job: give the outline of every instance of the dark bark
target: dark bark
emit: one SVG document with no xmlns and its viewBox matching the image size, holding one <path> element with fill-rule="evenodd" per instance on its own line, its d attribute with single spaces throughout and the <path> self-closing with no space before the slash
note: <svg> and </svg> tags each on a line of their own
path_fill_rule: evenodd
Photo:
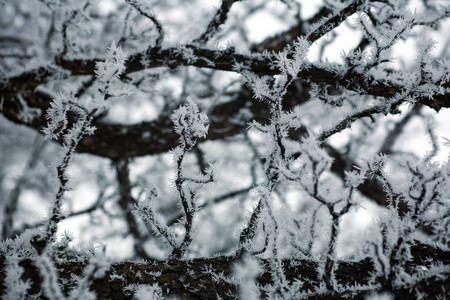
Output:
<svg viewBox="0 0 450 300">
<path fill-rule="evenodd" d="M 228 277 L 232 275 L 233 264 L 240 262 L 231 257 L 220 256 L 209 258 L 201 258 L 185 261 L 181 260 L 113 263 L 104 277 L 95 279 L 91 286 L 91 290 L 96 292 L 98 299 L 133 299 L 132 294 L 125 291 L 124 287 L 134 284 L 149 284 L 158 283 L 165 295 L 175 295 L 182 299 L 217 299 L 217 295 L 225 299 L 233 299 L 237 292 L 237 286 L 225 280 L 216 280 L 212 273 Z M 358 261 L 339 261 L 335 273 L 337 282 L 347 288 L 339 293 L 328 293 L 312 296 L 308 299 L 361 299 L 374 290 L 370 288 L 364 288 L 370 278 L 370 274 L 374 271 L 372 262 L 368 259 Z M 417 299 L 417 293 L 425 293 L 427 300 L 450 293 L 450 281 L 447 274 L 442 273 L 440 277 L 434 276 L 420 280 L 412 285 L 406 285 L 388 290 L 399 299 Z M 321 282 L 316 271 L 316 262 L 292 259 L 283 261 L 286 278 L 291 282 L 299 279 L 304 282 L 303 291 L 312 290 Z M 450 252 L 446 252 L 427 245 L 420 244 L 412 247 L 413 260 L 406 264 L 406 272 L 411 273 L 417 272 L 417 268 L 427 267 L 432 263 L 440 262 L 448 265 L 450 261 Z M 32 286 L 28 293 L 35 294 L 40 292 L 42 280 L 41 275 L 35 265 L 29 258 L 19 263 L 25 269 L 23 280 L 32 280 Z M 71 274 L 81 275 L 86 263 L 73 261 L 64 263 L 58 265 L 60 278 L 70 279 Z M 259 285 L 264 286 L 272 283 L 268 261 L 260 260 L 265 269 L 257 279 Z M 5 291 L 4 281 L 6 273 L 2 272 L 0 276 L 0 295 L 4 295 Z M 348 287 L 360 285 L 359 291 L 352 293 L 348 292 Z M 388 285 L 379 280 L 380 286 L 378 292 L 384 291 Z M 4 256 L 0 261 L 0 268 L 4 269 L 5 265 Z M 63 284 L 64 292 L 68 292 L 70 288 L 67 284 Z"/>
</svg>

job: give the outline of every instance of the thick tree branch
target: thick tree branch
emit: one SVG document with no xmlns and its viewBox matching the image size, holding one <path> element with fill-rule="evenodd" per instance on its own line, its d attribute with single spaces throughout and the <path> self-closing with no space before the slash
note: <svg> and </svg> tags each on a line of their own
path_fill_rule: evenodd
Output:
<svg viewBox="0 0 450 300">
<path fill-rule="evenodd" d="M 168 48 L 149 53 L 137 53 L 130 56 L 126 63 L 126 68 L 123 74 L 128 74 L 152 68 L 163 67 L 195 66 L 195 67 L 234 72 L 238 70 L 248 70 L 258 74 L 269 75 L 277 75 L 281 72 L 272 64 L 278 60 L 275 54 L 264 54 L 253 55 L 236 53 L 232 50 L 213 50 L 201 48 L 191 45 L 186 45 L 182 47 Z M 411 87 L 405 87 L 387 80 L 379 82 L 372 78 L 367 78 L 355 72 L 350 68 L 344 73 L 311 64 L 298 73 L 297 77 L 313 83 L 345 87 L 346 89 L 373 96 L 390 98 L 408 91 Z M 46 82 L 56 72 L 44 67 L 40 67 L 10 78 L 7 83 L 0 85 L 0 93 L 9 106 L 15 96 L 25 91 L 32 91 L 39 85 Z M 102 61 L 98 59 L 90 60 L 75 60 L 60 60 L 59 65 L 73 76 L 86 75 L 94 75 L 96 63 Z M 415 97 L 416 102 L 426 105 L 438 111 L 442 108 L 450 108 L 450 92 L 446 91 L 424 96 Z"/>
<path fill-rule="evenodd" d="M 133 299 L 132 293 L 126 291 L 125 287 L 141 284 L 158 284 L 165 295 L 176 295 L 182 299 L 215 299 L 219 296 L 223 299 L 234 299 L 237 294 L 237 287 L 231 280 L 233 265 L 240 262 L 232 257 L 221 256 L 210 258 L 202 258 L 184 261 L 180 260 L 140 262 L 142 263 L 126 262 L 114 263 L 103 277 L 95 279 L 90 288 L 97 294 L 98 299 Z M 369 292 L 373 292 L 373 286 L 365 288 L 362 286 L 367 285 L 374 267 L 370 260 L 367 259 L 355 262 L 340 261 L 336 270 L 336 279 L 343 287 L 341 292 L 332 294 L 326 293 L 313 295 L 306 299 L 347 299 L 349 295 L 354 299 L 365 299 Z M 444 295 L 450 291 L 450 281 L 446 275 L 425 277 L 410 285 L 406 284 L 387 291 L 392 293 L 397 299 L 416 299 L 419 293 L 425 293 L 428 299 L 440 295 Z M 296 279 L 304 282 L 302 289 L 306 291 L 313 291 L 320 282 L 315 262 L 304 260 L 284 260 L 283 265 L 287 280 L 292 283 Z M 413 273 L 421 269 L 430 267 L 429 262 L 439 262 L 447 265 L 450 264 L 450 252 L 445 252 L 427 245 L 420 244 L 412 247 L 413 260 L 407 265 L 406 272 Z M 40 293 L 42 277 L 32 260 L 23 260 L 20 264 L 25 270 L 22 280 L 31 280 L 32 284 L 28 294 Z M 81 275 L 85 265 L 75 260 L 57 265 L 61 279 L 68 279 L 63 285 L 63 289 L 67 294 L 72 283 L 71 274 Z M 273 283 L 268 262 L 263 259 L 261 262 L 264 268 L 262 274 L 256 279 L 261 286 Z M 5 291 L 4 281 L 6 273 L 2 272 L 0 276 L 0 295 L 4 295 Z M 1 255 L 0 260 L 0 268 L 5 269 L 5 259 Z M 349 291 L 349 287 L 360 285 L 353 293 Z M 380 284 L 378 292 L 386 291 L 384 286 Z"/>
</svg>

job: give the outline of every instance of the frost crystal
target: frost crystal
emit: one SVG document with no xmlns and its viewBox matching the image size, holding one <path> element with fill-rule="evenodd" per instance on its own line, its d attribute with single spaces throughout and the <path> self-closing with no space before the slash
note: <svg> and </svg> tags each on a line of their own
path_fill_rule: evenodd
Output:
<svg viewBox="0 0 450 300">
<path fill-rule="evenodd" d="M 24 282 L 22 279 L 23 272 L 24 272 L 23 268 L 19 264 L 19 257 L 14 256 L 10 256 L 5 260 L 7 261 L 6 272 L 6 276 L 4 282 L 5 287 L 6 285 L 6 293 L 2 299 L 7 300 L 24 300 L 28 298 L 26 298 L 28 289 L 31 287 L 31 282 L 28 280 Z"/>
<path fill-rule="evenodd" d="M 186 105 L 182 106 L 172 114 L 171 118 L 174 124 L 174 129 L 177 134 L 181 136 L 180 139 L 180 143 L 184 144 L 189 147 L 193 146 L 198 138 L 205 137 L 208 131 L 209 125 L 208 117 L 204 113 L 200 113 L 198 108 L 196 104 L 191 100 L 193 99 L 189 99 Z"/>
<path fill-rule="evenodd" d="M 162 295 L 162 290 L 156 283 L 152 285 L 140 285 L 135 288 L 134 296 L 136 300 L 160 300 L 165 298 Z"/>
<path fill-rule="evenodd" d="M 237 280 L 239 285 L 239 295 L 240 299 L 256 300 L 259 299 L 259 293 L 257 287 L 255 283 L 255 278 L 261 273 L 261 269 L 258 261 L 249 257 L 245 257 L 242 262 L 236 263 L 234 266 L 234 276 Z"/>
</svg>

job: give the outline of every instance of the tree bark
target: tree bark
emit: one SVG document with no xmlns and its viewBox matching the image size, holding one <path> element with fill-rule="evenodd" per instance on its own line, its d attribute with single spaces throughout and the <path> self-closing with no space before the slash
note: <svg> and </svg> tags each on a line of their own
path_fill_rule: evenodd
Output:
<svg viewBox="0 0 450 300">
<path fill-rule="evenodd" d="M 180 260 L 113 263 L 103 277 L 95 279 L 91 286 L 91 290 L 97 294 L 98 299 L 133 299 L 133 292 L 127 292 L 126 286 L 157 283 L 162 289 L 164 295 L 175 295 L 182 299 L 219 299 L 234 299 L 238 294 L 238 286 L 232 282 L 233 264 L 239 263 L 239 259 L 228 256 L 219 256 L 210 258 L 201 258 L 189 260 Z M 370 293 L 374 292 L 374 286 L 367 286 L 374 270 L 373 264 L 368 258 L 360 261 L 338 261 L 335 273 L 337 283 L 343 286 L 340 293 L 329 293 L 313 294 L 307 299 L 363 299 Z M 398 299 L 416 299 L 419 293 L 424 293 L 427 299 L 450 294 L 449 268 L 437 276 L 428 276 L 424 271 L 424 278 L 411 284 L 407 284 L 387 290 L 388 284 L 377 278 L 378 292 L 390 292 Z M 321 283 L 316 268 L 321 262 L 291 259 L 283 261 L 286 277 L 291 284 L 294 280 L 300 280 L 304 282 L 303 291 L 313 291 Z M 413 259 L 405 265 L 405 271 L 411 274 L 416 272 L 420 269 L 428 268 L 432 262 L 450 265 L 450 252 L 441 250 L 428 245 L 418 244 L 411 247 Z M 64 292 L 69 293 L 71 286 L 66 283 L 72 283 L 71 274 L 81 275 L 86 263 L 71 260 L 57 265 Z M 22 280 L 31 280 L 32 284 L 28 294 L 36 294 L 41 292 L 42 276 L 31 259 L 25 259 L 20 264 L 25 270 Z M 261 259 L 260 263 L 264 269 L 262 273 L 256 280 L 259 285 L 264 286 L 273 283 L 267 260 Z M 3 271 L 0 275 L 0 296 L 5 294 L 4 280 L 6 275 Z M 5 260 L 3 255 L 0 260 L 0 268 L 5 269 Z M 351 286 L 355 287 L 354 292 L 350 292 Z M 267 295 L 261 295 L 262 299 Z"/>
</svg>

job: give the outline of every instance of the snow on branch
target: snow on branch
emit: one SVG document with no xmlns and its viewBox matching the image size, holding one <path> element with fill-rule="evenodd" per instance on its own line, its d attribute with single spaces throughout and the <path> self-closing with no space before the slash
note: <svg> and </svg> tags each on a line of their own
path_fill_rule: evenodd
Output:
<svg viewBox="0 0 450 300">
<path fill-rule="evenodd" d="M 176 176 L 174 184 L 179 196 L 179 203 L 183 213 L 184 231 L 184 235 L 181 241 L 175 237 L 176 235 L 173 229 L 165 225 L 155 212 L 151 203 L 158 196 L 154 189 L 149 190 L 147 199 L 137 205 L 137 212 L 149 227 L 151 228 L 166 241 L 172 249 L 171 253 L 169 257 L 173 259 L 179 259 L 184 256 L 194 237 L 194 218 L 197 211 L 197 206 L 195 199 L 199 190 L 206 184 L 212 183 L 215 181 L 212 167 L 204 171 L 206 173 L 195 176 L 186 176 L 183 169 L 183 163 L 185 156 L 195 145 L 198 138 L 205 137 L 208 131 L 209 121 L 206 114 L 200 112 L 198 107 L 191 98 L 187 103 L 179 108 L 172 114 L 171 118 L 173 122 L 175 131 L 179 136 L 179 146 L 172 150 L 176 167 Z"/>
<path fill-rule="evenodd" d="M 59 185 L 46 227 L 44 234 L 40 239 L 43 245 L 39 247 L 39 251 L 43 251 L 42 246 L 46 246 L 55 241 L 58 224 L 66 216 L 62 209 L 63 201 L 63 197 L 66 191 L 70 190 L 69 179 L 67 172 L 77 146 L 84 135 L 92 135 L 96 129 L 91 124 L 95 116 L 107 109 L 109 98 L 124 95 L 122 92 L 118 93 L 116 89 L 112 87 L 112 82 L 123 72 L 126 56 L 124 52 L 113 43 L 108 49 L 106 61 L 97 63 L 95 86 L 98 92 L 91 103 L 83 104 L 75 95 L 75 88 L 70 87 L 64 92 L 59 94 L 52 104 L 47 113 L 48 125 L 43 131 L 47 139 L 58 138 L 62 133 L 64 142 L 60 160 L 56 166 L 58 185 Z M 77 119 L 69 129 L 67 127 L 69 123 L 68 116 L 69 111 L 75 112 Z"/>
<path fill-rule="evenodd" d="M 222 0 L 222 6 L 218 9 L 213 17 L 207 26 L 205 31 L 197 38 L 192 41 L 201 45 L 205 44 L 220 30 L 220 26 L 224 24 L 227 20 L 228 14 L 231 8 L 234 3 L 241 0 Z"/>
<path fill-rule="evenodd" d="M 153 22 L 157 30 L 159 35 L 156 41 L 155 42 L 155 48 L 159 48 L 161 47 L 164 40 L 164 37 L 165 33 L 161 23 L 158 20 L 156 16 L 152 11 L 147 2 L 148 1 L 136 0 L 126 0 L 126 2 L 135 8 L 139 13 L 147 18 L 152 22 Z M 153 47 L 151 46 L 150 45 L 147 51 L 148 53 L 151 48 Z"/>
</svg>

